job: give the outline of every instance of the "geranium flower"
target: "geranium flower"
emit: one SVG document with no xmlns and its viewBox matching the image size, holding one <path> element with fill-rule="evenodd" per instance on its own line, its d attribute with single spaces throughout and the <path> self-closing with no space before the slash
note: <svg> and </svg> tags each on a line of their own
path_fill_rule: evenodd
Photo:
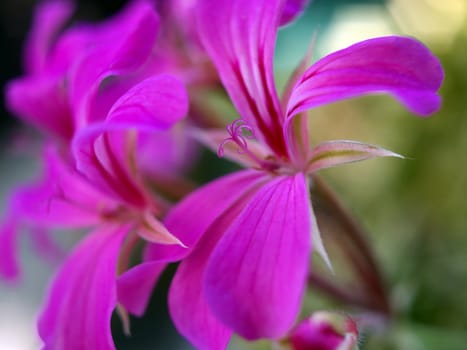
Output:
<svg viewBox="0 0 467 350">
<path fill-rule="evenodd" d="M 48 187 L 58 187 L 63 194 L 52 197 L 43 210 L 44 216 L 63 215 L 73 220 L 81 220 L 95 227 L 74 249 L 61 267 L 53 282 L 39 320 L 39 333 L 45 344 L 45 349 L 114 349 L 110 328 L 110 318 L 117 303 L 116 278 L 127 269 L 131 252 L 139 240 L 163 244 L 184 245 L 172 235 L 158 219 L 166 210 L 166 202 L 155 194 L 145 182 L 144 175 L 138 168 L 137 141 L 138 135 L 166 129 L 186 115 L 188 108 L 188 99 L 182 84 L 173 77 L 161 75 L 146 79 L 129 90 L 114 103 L 105 121 L 83 129 L 76 136 L 74 145 L 80 173 L 64 166 L 58 157 L 51 159 L 56 168 L 45 184 L 43 193 L 47 196 L 52 192 Z M 124 323 L 127 322 L 125 310 L 121 310 Z M 85 217 L 79 216 L 79 211 L 84 212 Z M 40 190 L 35 199 L 40 199 Z M 55 180 L 51 186 L 50 177 Z M 70 210 L 75 211 L 68 216 Z"/>
<path fill-rule="evenodd" d="M 153 6 L 148 1 L 134 1 L 112 18 L 100 23 L 79 23 L 64 29 L 65 24 L 73 12 L 73 2 L 61 0 L 41 2 L 35 10 L 33 24 L 27 39 L 24 51 L 25 75 L 10 82 L 6 89 L 6 101 L 9 109 L 26 123 L 39 129 L 44 137 L 43 154 L 44 178 L 48 179 L 55 164 L 48 164 L 51 158 L 48 154 L 55 153 L 67 168 L 74 169 L 76 160 L 71 151 L 72 140 L 80 130 L 104 121 L 116 100 L 137 84 L 162 72 L 161 64 L 153 55 L 159 28 L 159 18 Z M 18 277 L 20 269 L 17 253 L 18 233 L 23 227 L 30 231 L 32 240 L 42 240 L 43 256 L 50 255 L 55 250 L 53 241 L 47 239 L 47 231 L 54 228 L 76 228 L 81 226 L 69 215 L 44 215 L 40 208 L 30 205 L 30 196 L 40 191 L 43 201 L 57 200 L 57 192 L 50 186 L 43 186 L 48 181 L 40 178 L 11 191 L 8 209 L 0 229 L 0 239 L 3 253 L 0 258 L 0 274 L 11 281 Z M 171 181 L 177 183 L 179 174 L 191 164 L 195 153 L 191 142 L 187 140 L 186 129 L 182 124 L 171 128 L 165 127 L 139 134 L 137 139 L 138 171 L 144 174 L 145 179 L 155 183 Z"/>
<path fill-rule="evenodd" d="M 285 1 L 248 0 L 230 1 L 199 0 L 196 13 L 200 38 L 217 69 L 223 84 L 242 118 L 228 127 L 227 133 L 206 132 L 199 136 L 209 144 L 220 144 L 219 153 L 251 168 L 216 180 L 192 193 L 171 211 L 165 221 L 167 227 L 190 248 L 182 252 L 178 247 L 150 246 L 146 252 L 146 263 L 121 278 L 119 288 L 130 291 L 128 281 L 143 280 L 144 270 L 158 269 L 177 255 L 173 252 L 179 249 L 179 257 L 184 257 L 173 279 L 169 294 L 170 313 L 178 330 L 199 349 L 225 349 L 233 331 L 250 340 L 262 338 L 279 339 L 290 330 L 299 311 L 306 284 L 312 246 L 329 262 L 320 237 L 309 196 L 310 176 L 318 170 L 342 164 L 377 157 L 398 155 L 379 147 L 348 140 L 330 141 L 311 147 L 304 111 L 324 104 L 369 93 L 389 93 L 411 111 L 424 117 L 439 109 L 440 99 L 437 93 L 443 77 L 442 69 L 438 61 L 425 46 L 411 38 L 392 36 L 367 40 L 328 55 L 301 72 L 285 92 L 281 102 L 274 84 L 273 67 L 274 44 Z"/>
</svg>

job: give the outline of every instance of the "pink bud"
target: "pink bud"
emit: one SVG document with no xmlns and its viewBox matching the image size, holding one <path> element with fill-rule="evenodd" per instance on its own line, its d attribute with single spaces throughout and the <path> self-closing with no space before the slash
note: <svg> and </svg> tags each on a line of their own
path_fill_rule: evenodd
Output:
<svg viewBox="0 0 467 350">
<path fill-rule="evenodd" d="M 355 322 L 347 316 L 325 312 L 316 312 L 310 317 L 301 322 L 292 332 L 289 339 L 292 350 L 350 350 L 357 344 L 357 328 Z"/>
</svg>

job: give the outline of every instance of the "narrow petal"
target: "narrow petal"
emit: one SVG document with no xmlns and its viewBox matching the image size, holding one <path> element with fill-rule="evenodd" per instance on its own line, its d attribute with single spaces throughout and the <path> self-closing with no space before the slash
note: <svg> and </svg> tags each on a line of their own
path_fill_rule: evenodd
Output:
<svg viewBox="0 0 467 350">
<path fill-rule="evenodd" d="M 145 262 L 130 269 L 121 275 L 117 281 L 117 290 L 118 302 L 127 310 L 134 315 L 138 316 L 142 316 L 148 304 L 151 294 L 156 283 L 167 264 L 156 262 Z"/>
<path fill-rule="evenodd" d="M 197 18 L 200 35 L 202 42 L 217 68 L 221 79 L 233 102 L 244 119 L 257 130 L 261 137 L 267 141 L 271 148 L 281 155 L 286 154 L 282 133 L 282 123 L 284 118 L 274 84 L 273 67 L 274 48 L 279 19 L 282 12 L 283 4 L 282 0 L 242 0 L 238 1 L 222 0 L 203 0 L 198 2 Z"/>
<path fill-rule="evenodd" d="M 301 111 L 324 104 L 368 93 L 390 93 L 414 113 L 425 116 L 434 112 L 440 107 L 440 98 L 437 93 L 443 78 L 442 68 L 437 58 L 421 43 L 411 38 L 392 36 L 367 40 L 331 54 L 321 59 L 310 67 L 296 85 L 291 95 L 287 110 L 287 117 L 290 118 Z"/>
<path fill-rule="evenodd" d="M 353 141 L 343 140 L 334 141 L 324 142 L 315 147 L 311 152 L 307 172 L 312 173 L 322 169 L 336 166 L 378 157 L 391 157 L 404 158 L 403 156 L 378 146 Z"/>
<path fill-rule="evenodd" d="M 294 322 L 299 311 L 310 260 L 310 212 L 306 182 L 302 173 L 292 176 L 279 177 L 265 185 L 254 197 L 236 220 L 234 221 L 216 247 L 209 261 L 205 275 L 205 296 L 213 312 L 222 322 L 247 339 L 269 338 L 278 339 L 286 334 Z"/>
<path fill-rule="evenodd" d="M 159 220 L 155 218 L 153 214 L 147 211 L 144 215 L 144 220 L 142 224 L 138 227 L 137 232 L 140 237 L 144 239 L 148 242 L 162 244 L 166 244 L 170 245 L 172 244 L 179 245 L 186 248 L 186 246 L 165 227 Z"/>
<path fill-rule="evenodd" d="M 45 307 L 40 316 L 38 325 L 40 334 L 46 349 L 56 349 L 79 350 L 85 349 L 108 350 L 115 350 L 111 334 L 110 319 L 117 302 L 116 293 L 116 272 L 119 250 L 128 227 L 106 227 L 89 234 L 75 249 L 64 264 L 55 278 L 52 284 Z"/>
<path fill-rule="evenodd" d="M 188 255 L 196 245 L 198 241 L 212 223 L 246 192 L 252 191 L 261 183 L 265 181 L 266 177 L 262 172 L 250 170 L 246 170 L 228 175 L 214 181 L 200 188 L 192 193 L 174 207 L 167 216 L 164 222 L 166 226 L 187 248 L 176 246 L 149 245 L 146 251 L 145 259 L 149 261 L 153 260 L 160 261 L 176 261 Z"/>
<path fill-rule="evenodd" d="M 58 33 L 61 28 L 69 18 L 73 12 L 74 6 L 72 1 L 62 0 L 54 0 L 50 1 L 40 2 L 35 10 L 32 26 L 26 41 L 25 45 L 24 62 L 25 68 L 28 73 L 37 73 L 43 70 L 47 60 L 47 56 Z"/>
</svg>

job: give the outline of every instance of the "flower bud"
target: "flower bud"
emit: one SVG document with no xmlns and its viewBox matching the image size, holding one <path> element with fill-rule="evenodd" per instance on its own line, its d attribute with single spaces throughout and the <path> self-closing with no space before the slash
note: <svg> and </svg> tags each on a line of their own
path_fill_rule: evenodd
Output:
<svg viewBox="0 0 467 350">
<path fill-rule="evenodd" d="M 355 321 L 348 316 L 336 313 L 325 312 L 323 311 L 314 313 L 314 314 L 300 323 L 292 332 L 289 338 L 290 345 L 293 350 L 351 350 L 357 348 L 357 344 L 358 330 Z"/>
</svg>

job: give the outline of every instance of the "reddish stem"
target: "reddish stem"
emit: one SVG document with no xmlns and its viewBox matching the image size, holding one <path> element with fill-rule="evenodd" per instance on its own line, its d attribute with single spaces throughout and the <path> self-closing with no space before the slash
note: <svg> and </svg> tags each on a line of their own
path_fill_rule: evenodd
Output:
<svg viewBox="0 0 467 350">
<path fill-rule="evenodd" d="M 364 287 L 364 295 L 353 288 L 348 288 L 348 286 L 339 286 L 314 274 L 310 276 L 310 282 L 317 283 L 315 286 L 330 295 L 341 301 L 379 311 L 387 315 L 390 314 L 390 305 L 380 270 L 375 257 L 366 239 L 367 235 L 361 226 L 347 208 L 344 206 L 330 186 L 319 176 L 314 176 L 313 196 L 319 196 L 320 204 L 324 204 L 326 210 L 345 232 L 347 236 L 339 236 L 337 241 L 342 250 L 349 259 Z"/>
</svg>

